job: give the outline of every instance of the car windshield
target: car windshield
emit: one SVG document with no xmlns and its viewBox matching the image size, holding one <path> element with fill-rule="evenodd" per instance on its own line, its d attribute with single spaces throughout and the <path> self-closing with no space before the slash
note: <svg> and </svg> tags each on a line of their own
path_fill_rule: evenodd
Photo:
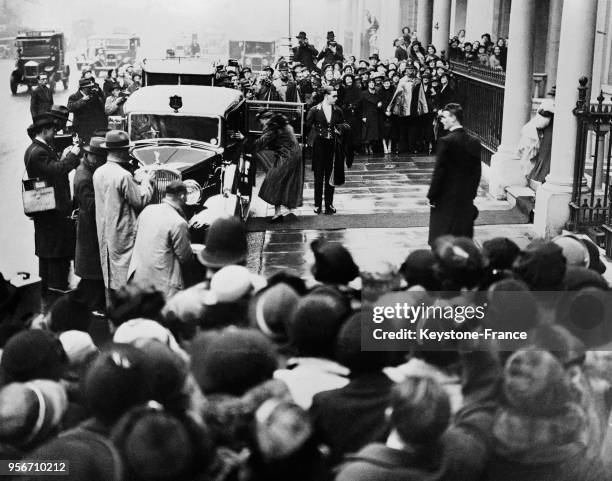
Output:
<svg viewBox="0 0 612 481">
<path fill-rule="evenodd" d="M 50 55 L 50 44 L 48 40 L 26 40 L 17 42 L 19 48 L 21 48 L 23 57 L 41 57 Z"/>
<path fill-rule="evenodd" d="M 214 145 L 219 145 L 219 119 L 214 117 L 204 117 L 181 115 L 166 115 L 135 113 L 130 114 L 130 137 L 132 141 L 147 139 L 164 138 L 177 138 L 193 140 L 204 142 Z"/>
</svg>

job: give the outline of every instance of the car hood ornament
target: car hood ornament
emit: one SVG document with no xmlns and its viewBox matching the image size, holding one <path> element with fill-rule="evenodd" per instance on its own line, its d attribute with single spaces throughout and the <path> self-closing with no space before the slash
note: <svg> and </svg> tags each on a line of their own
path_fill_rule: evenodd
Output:
<svg viewBox="0 0 612 481">
<path fill-rule="evenodd" d="M 173 109 L 175 113 L 178 113 L 178 111 L 183 105 L 182 101 L 182 97 L 178 95 L 174 95 L 169 98 L 169 106 Z"/>
</svg>

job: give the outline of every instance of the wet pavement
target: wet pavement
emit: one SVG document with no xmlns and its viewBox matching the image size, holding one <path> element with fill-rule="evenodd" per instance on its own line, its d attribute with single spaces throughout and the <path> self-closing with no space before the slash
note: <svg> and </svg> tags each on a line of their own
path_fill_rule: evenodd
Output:
<svg viewBox="0 0 612 481">
<path fill-rule="evenodd" d="M 399 265 L 411 251 L 427 247 L 428 226 L 424 214 L 429 211 L 426 195 L 430 183 L 435 158 L 423 156 L 396 156 L 374 157 L 358 156 L 351 170 L 347 170 L 345 185 L 336 189 L 334 204 L 340 215 L 332 216 L 326 229 L 306 229 L 286 228 L 275 226 L 274 230 L 249 233 L 251 253 L 248 265 L 266 277 L 280 270 L 289 269 L 306 278 L 311 278 L 310 267 L 314 260 L 309 244 L 319 236 L 333 242 L 340 242 L 347 247 L 360 267 L 365 270 L 376 269 L 384 263 Z M 475 239 L 478 244 L 490 238 L 501 236 L 511 238 L 522 248 L 534 237 L 531 224 L 513 224 L 475 226 Z M 487 184 L 482 180 L 475 203 L 481 212 L 488 211 L 489 218 L 505 215 L 512 208 L 507 202 L 497 200 L 488 194 Z M 313 189 L 311 168 L 307 165 L 304 194 L 304 206 L 297 210 L 299 216 L 313 216 Z M 394 218 L 412 213 L 425 221 L 418 227 L 397 228 Z M 254 197 L 252 212 L 255 217 L 273 215 L 273 208 Z M 376 228 L 362 228 L 350 223 L 351 214 L 363 221 L 363 215 L 375 217 Z"/>
</svg>

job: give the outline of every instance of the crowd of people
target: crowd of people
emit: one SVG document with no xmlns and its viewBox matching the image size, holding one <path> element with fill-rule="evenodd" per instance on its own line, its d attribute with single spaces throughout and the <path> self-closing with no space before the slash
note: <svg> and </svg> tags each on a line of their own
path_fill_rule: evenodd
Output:
<svg viewBox="0 0 612 481">
<path fill-rule="evenodd" d="M 459 61 L 490 68 L 505 71 L 506 69 L 508 42 L 508 38 L 499 37 L 494 43 L 490 34 L 486 33 L 482 35 L 480 40 L 476 40 L 472 42 L 465 40 L 465 30 L 461 30 L 458 35 L 450 39 L 448 47 L 448 57 L 452 60 Z"/>
<path fill-rule="evenodd" d="M 312 279 L 301 278 L 287 268 L 266 279 L 246 267 L 250 248 L 244 223 L 236 217 L 219 217 L 209 227 L 204 248 L 193 252 L 183 211 L 187 193 L 184 181 L 169 182 L 162 203 L 149 205 L 153 192 L 150 174 L 135 175 L 128 166 L 129 135 L 100 125 L 132 87 L 110 73 L 102 89 L 86 72 L 67 107 L 52 105 L 34 116 L 28 132 L 33 140 L 24 157 L 29 177 L 46 179 L 54 188 L 56 208 L 33 215 L 43 294 L 48 295 L 45 314 L 26 321 L 15 314 L 17 294 L 7 283 L 0 283 L 0 450 L 4 459 L 53 462 L 53 469 L 66 469 L 65 480 L 182 480 L 233 481 L 520 480 L 598 481 L 612 477 L 612 435 L 609 422 L 612 405 L 610 288 L 598 247 L 585 236 L 563 235 L 549 241 L 533 241 L 522 249 L 508 238 L 489 239 L 479 248 L 473 240 L 474 199 L 480 178 L 479 144 L 464 131 L 462 107 L 454 102 L 447 62 L 429 45 L 425 51 L 406 28 L 393 61 L 345 59 L 331 31 L 326 46 L 319 53 L 301 32 L 292 64 L 283 60 L 255 81 L 248 68 L 219 68 L 217 80 L 262 100 L 304 101 L 310 106 L 305 125 L 312 131 L 316 210 L 333 214 L 333 185 L 340 185 L 351 151 L 334 143 L 335 131 L 348 130 L 354 152 L 429 151 L 438 140 L 439 150 L 428 199 L 432 208 L 429 248 L 411 251 L 401 265 L 372 273 L 357 264 L 345 246 L 320 238 L 312 242 Z M 300 204 L 300 147 L 286 118 L 264 110 L 259 116 L 264 133 L 254 146 L 258 163 L 269 166 L 263 196 L 275 206 Z M 417 328 L 438 333 L 443 341 L 376 351 L 362 349 L 363 328 L 371 325 L 373 309 L 402 304 L 462 312 L 484 310 L 481 318 L 389 318 L 383 326 L 394 333 Z M 85 143 L 54 150 L 55 135 L 64 130 L 71 110 L 75 128 Z M 483 339 L 485 331 L 526 333 L 519 343 L 501 344 Z M 75 232 L 68 172 L 76 168 L 73 193 L 79 213 Z M 182 274 L 193 260 L 202 278 L 192 286 Z M 71 257 L 81 282 L 76 290 L 67 293 Z M 20 479 L 38 479 L 38 473 L 20 473 Z"/>
<path fill-rule="evenodd" d="M 333 31 L 328 32 L 327 41 L 320 51 L 310 44 L 306 33 L 301 31 L 297 37 L 298 46 L 294 48 L 291 61 L 281 57 L 275 66 L 267 66 L 256 76 L 249 67 L 240 68 L 237 64 L 220 68 L 217 78 L 220 85 L 241 89 L 247 98 L 264 101 L 304 102 L 308 108 L 319 103 L 323 97 L 323 89 L 329 86 L 338 91 L 337 105 L 341 108 L 345 119 L 351 126 L 353 151 L 364 154 L 415 153 L 431 153 L 435 148 L 436 137 L 444 134 L 435 116 L 439 109 L 448 103 L 460 101 L 453 85 L 453 78 L 448 61 L 433 45 L 423 46 L 407 26 L 396 43 L 395 58 L 383 59 L 375 52 L 366 59 L 357 59 L 353 56 L 345 56 L 341 44 L 337 42 Z"/>
<path fill-rule="evenodd" d="M 314 280 L 309 283 L 285 270 L 265 280 L 245 267 L 248 251 L 245 227 L 236 218 L 221 218 L 212 225 L 206 248 L 198 255 L 210 272 L 207 281 L 170 295 L 133 284 L 119 288 L 106 319 L 92 315 L 86 301 L 77 291 L 58 299 L 46 317 L 28 328 L 9 320 L 9 311 L 3 306 L 0 405 L 0 448 L 5 459 L 62 460 L 69 463 L 69 480 L 336 480 L 340 481 L 412 479 L 417 480 L 602 480 L 610 477 L 610 362 L 606 349 L 612 339 L 609 328 L 609 288 L 597 247 L 586 239 L 566 235 L 549 242 L 535 241 L 522 250 L 508 238 L 491 239 L 478 248 L 470 238 L 440 236 L 430 249 L 411 252 L 399 269 L 373 275 L 361 272 L 346 247 L 320 239 L 312 242 Z M 417 319 L 420 328 L 478 333 L 485 329 L 528 332 L 527 340 L 500 349 L 492 342 L 449 340 L 436 350 L 429 344 L 390 351 L 363 351 L 361 329 L 371 321 L 371 305 L 393 306 L 400 301 L 422 306 L 487 306 L 482 321 Z M 393 331 L 411 327 L 411 320 L 394 319 Z M 23 479 L 39 479 L 33 473 Z"/>
</svg>

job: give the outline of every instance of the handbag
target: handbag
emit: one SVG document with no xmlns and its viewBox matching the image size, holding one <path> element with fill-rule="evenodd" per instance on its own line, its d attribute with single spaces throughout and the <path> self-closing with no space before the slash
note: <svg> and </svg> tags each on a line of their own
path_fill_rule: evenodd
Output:
<svg viewBox="0 0 612 481">
<path fill-rule="evenodd" d="M 22 197 L 24 212 L 26 216 L 32 216 L 36 214 L 56 210 L 55 187 L 49 186 L 47 181 L 41 178 L 25 179 L 26 170 L 22 177 Z"/>
</svg>

